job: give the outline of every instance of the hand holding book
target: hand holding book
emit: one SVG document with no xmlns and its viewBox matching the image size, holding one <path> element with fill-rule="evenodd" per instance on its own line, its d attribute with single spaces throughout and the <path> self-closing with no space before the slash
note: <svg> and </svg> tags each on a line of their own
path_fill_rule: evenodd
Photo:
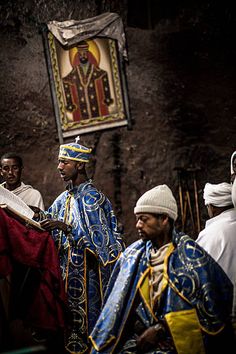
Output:
<svg viewBox="0 0 236 354">
<path fill-rule="evenodd" d="M 2 186 L 0 186 L 0 208 L 4 208 L 19 218 L 20 218 L 20 220 L 25 222 L 29 224 L 42 230 L 44 230 L 40 224 L 40 223 L 34 220 L 33 219 L 35 215 L 35 213 L 32 209 L 32 207 L 29 207 L 23 200 L 7 189 Z"/>
</svg>

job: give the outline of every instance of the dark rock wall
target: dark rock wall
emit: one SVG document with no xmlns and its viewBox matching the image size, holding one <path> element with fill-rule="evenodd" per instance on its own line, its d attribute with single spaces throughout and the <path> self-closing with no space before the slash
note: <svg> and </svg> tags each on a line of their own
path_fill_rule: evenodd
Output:
<svg viewBox="0 0 236 354">
<path fill-rule="evenodd" d="M 95 148 L 90 171 L 96 185 L 108 195 L 124 228 L 127 244 L 136 239 L 135 224 L 133 208 L 138 197 L 146 190 L 160 183 L 169 184 L 178 200 L 178 181 L 176 167 L 188 167 L 197 166 L 198 194 L 201 212 L 201 222 L 203 227 L 206 214 L 202 201 L 202 190 L 206 182 L 218 183 L 224 181 L 229 181 L 229 167 L 230 156 L 236 146 L 234 136 L 236 124 L 235 19 L 230 1 L 220 1 L 221 5 L 213 1 L 148 1 L 144 13 L 139 11 L 140 1 L 67 1 L 60 0 L 42 1 L 31 0 L 14 2 L 6 0 L 0 7 L 1 28 L 0 37 L 0 72 L 1 108 L 0 154 L 13 150 L 22 155 L 25 164 L 24 181 L 33 185 L 41 191 L 47 207 L 64 188 L 57 171 L 58 138 L 51 96 L 41 33 L 39 24 L 53 20 L 80 19 L 94 16 L 107 11 L 117 12 L 122 16 L 125 26 L 129 59 L 126 69 L 132 124 L 131 131 L 124 127 L 83 135 L 83 142 Z M 188 174 L 192 206 L 194 202 L 192 174 Z M 196 230 L 188 223 L 185 228 L 195 238 Z"/>
</svg>

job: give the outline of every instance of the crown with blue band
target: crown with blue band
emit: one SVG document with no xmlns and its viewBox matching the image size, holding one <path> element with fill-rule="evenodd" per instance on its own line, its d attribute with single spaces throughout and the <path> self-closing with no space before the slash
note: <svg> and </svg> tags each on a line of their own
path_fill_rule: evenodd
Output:
<svg viewBox="0 0 236 354">
<path fill-rule="evenodd" d="M 79 135 L 75 140 L 75 143 L 70 143 L 61 145 L 60 147 L 58 159 L 67 159 L 75 161 L 88 162 L 89 162 L 91 151 L 92 153 L 92 149 L 90 148 L 88 148 L 78 143 L 79 139 Z"/>
</svg>

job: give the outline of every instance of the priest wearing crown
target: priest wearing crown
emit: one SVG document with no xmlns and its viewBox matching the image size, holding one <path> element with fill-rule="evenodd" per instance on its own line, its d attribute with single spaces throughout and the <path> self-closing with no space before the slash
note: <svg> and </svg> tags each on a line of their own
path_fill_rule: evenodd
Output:
<svg viewBox="0 0 236 354">
<path fill-rule="evenodd" d="M 60 145 L 58 161 L 59 159 L 58 169 L 63 180 L 68 184 L 66 190 L 59 195 L 44 215 L 48 218 L 40 222 L 42 227 L 51 232 L 59 251 L 60 264 L 70 309 L 68 324 L 65 336 L 65 344 L 66 350 L 72 353 L 85 353 L 89 352 L 88 336 L 91 332 L 99 315 L 102 304 L 103 296 L 112 268 L 124 247 L 122 239 L 117 226 L 117 220 L 114 214 L 111 203 L 103 193 L 97 190 L 87 175 L 85 166 L 89 161 L 92 149 L 81 145 L 76 138 L 76 142 Z"/>
</svg>

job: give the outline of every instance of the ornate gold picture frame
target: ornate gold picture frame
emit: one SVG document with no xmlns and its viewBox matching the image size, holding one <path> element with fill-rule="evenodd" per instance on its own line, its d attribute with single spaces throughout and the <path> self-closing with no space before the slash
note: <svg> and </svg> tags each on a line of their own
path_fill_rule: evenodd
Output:
<svg viewBox="0 0 236 354">
<path fill-rule="evenodd" d="M 95 37 L 78 42 L 69 48 L 63 47 L 50 31 L 46 31 L 44 34 L 47 61 L 53 101 L 60 142 L 65 138 L 90 132 L 105 129 L 123 126 L 130 124 L 129 118 L 128 99 L 123 62 L 117 47 L 116 39 Z"/>
</svg>

